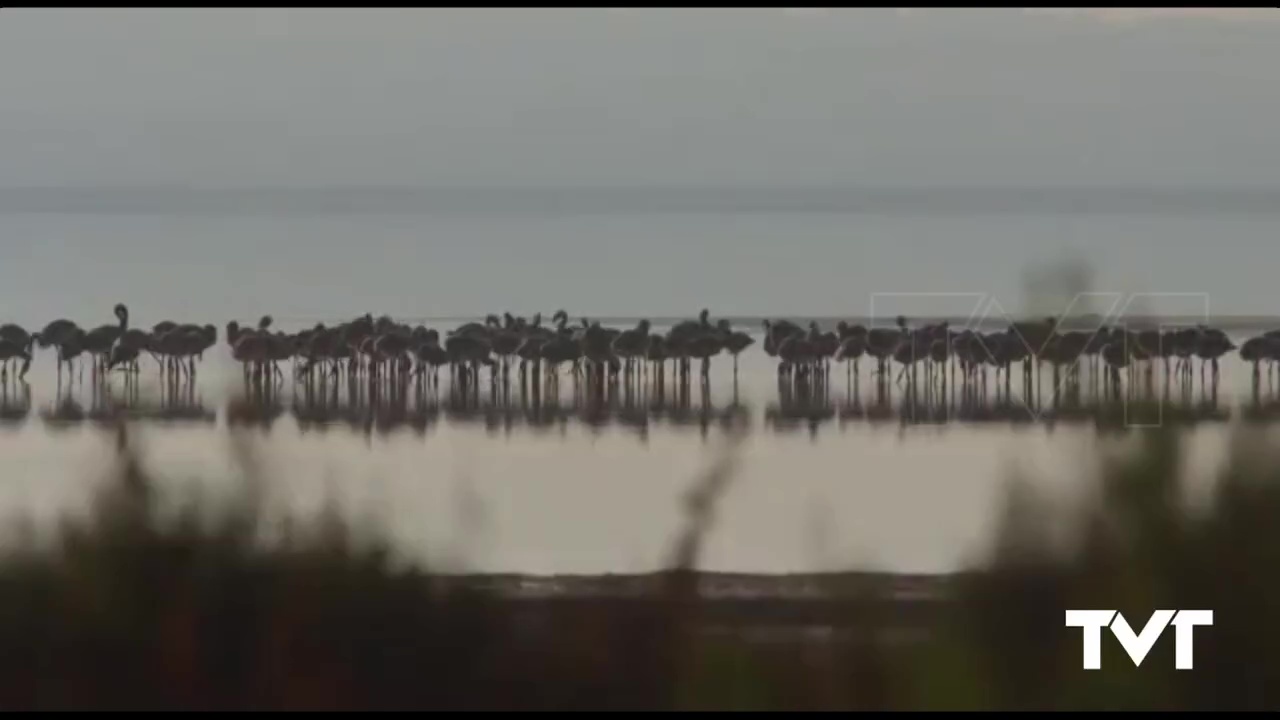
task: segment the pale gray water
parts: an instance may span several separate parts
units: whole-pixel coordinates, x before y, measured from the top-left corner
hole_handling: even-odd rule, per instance
[[[166,319],[217,324],[273,313],[284,327],[369,312],[407,318],[565,310],[572,316],[691,316],[706,306],[714,316],[863,317],[873,293],[898,293],[875,309],[880,315],[968,315],[977,296],[998,297],[1002,310],[1017,311],[1025,263],[1071,247],[1097,261],[1097,289],[1205,293],[1214,315],[1271,312],[1280,215],[1262,211],[1159,214],[1153,207],[1092,212],[1033,210],[736,213],[731,207],[684,213],[350,212],[248,212],[225,208],[167,213],[0,212],[2,320],[37,326],[63,315],[88,326],[111,322],[110,305],[126,301],[139,328]],[[1044,488],[1072,497],[1089,448],[1101,443],[1092,425],[962,422],[909,425],[875,418],[865,362],[859,408],[848,409],[843,369],[834,370],[829,407],[807,420],[786,417],[767,357],[757,344],[742,356],[736,402],[727,358],[715,361],[710,412],[695,391],[686,410],[617,409],[605,421],[574,408],[566,381],[559,411],[460,411],[442,403],[419,412],[411,402],[400,421],[355,409],[304,427],[290,410],[291,384],[273,422],[251,428],[280,507],[311,510],[332,494],[356,517],[371,516],[408,551],[486,571],[621,572],[651,569],[662,560],[681,517],[681,493],[712,458],[728,424],[747,428],[738,477],[718,513],[703,566],[727,571],[799,571],[864,564],[910,572],[944,571],[983,547],[1010,466],[1029,465]],[[49,517],[81,506],[114,448],[114,433],[65,409],[57,423],[56,376],[46,353],[32,370],[30,401],[9,389],[0,430],[0,509]],[[206,360],[194,396],[198,408],[137,423],[149,461],[167,473],[227,483],[229,406],[240,376],[221,347]],[[1234,422],[1250,378],[1233,358],[1224,363],[1219,413]],[[1196,463],[1213,463],[1230,422],[1204,422],[1191,431]],[[1201,299],[1170,296],[1143,310],[1193,315]],[[83,414],[94,415],[88,379],[74,393]],[[154,385],[155,364],[144,358],[144,379]]]
[[[899,415],[877,419],[870,369],[864,362],[858,395],[850,396],[842,368],[834,369],[826,407],[787,411],[775,384],[772,362],[756,344],[741,357],[736,394],[727,357],[716,360],[708,398],[695,385],[683,409],[669,388],[663,403],[653,394],[620,397],[607,409],[588,410],[565,378],[558,403],[548,400],[537,410],[513,388],[504,400],[481,387],[479,407],[451,398],[446,374],[438,396],[415,397],[371,411],[367,396],[352,406],[343,387],[337,406],[315,399],[287,380],[269,407],[246,401],[239,370],[220,345],[208,358],[194,387],[162,399],[155,364],[146,357],[138,397],[130,401],[121,375],[96,394],[88,376],[57,395],[57,378],[46,354],[28,376],[30,396],[12,387],[6,392],[0,446],[7,468],[0,498],[5,509],[32,509],[47,520],[55,511],[79,506],[115,448],[108,408],[127,405],[148,461],[168,477],[195,478],[225,486],[236,471],[227,452],[231,429],[244,431],[260,454],[277,508],[315,509],[330,495],[355,517],[373,518],[409,551],[444,560],[468,537],[463,563],[477,570],[541,572],[641,572],[659,562],[680,519],[681,492],[711,460],[730,426],[746,430],[738,476],[720,510],[703,565],[713,570],[778,572],[824,569],[855,562],[913,572],[942,571],[982,546],[1009,470],[1016,464],[1035,471],[1037,484],[1055,493],[1072,490],[1086,450],[1101,442],[1091,423],[1027,423],[1012,411],[1003,420],[905,424]],[[1225,362],[1218,403],[1191,432],[1197,462],[1212,462],[1227,428],[1241,416],[1237,404],[1249,387],[1248,370],[1235,359]]]
[[[1214,315],[1275,315],[1280,305],[1272,269],[1280,264],[1280,205],[1259,192],[1217,193],[1176,213],[1160,209],[1184,201],[1186,193],[1157,193],[1146,201],[1121,193],[1011,193],[915,193],[893,202],[824,193],[817,198],[834,206],[815,210],[786,191],[776,197],[692,192],[680,212],[674,191],[628,204],[569,194],[561,203],[475,191],[445,195],[463,199],[443,209],[430,193],[384,196],[371,192],[331,207],[303,192],[250,195],[182,195],[171,212],[152,212],[155,200],[118,191],[85,208],[84,193],[47,192],[29,211],[3,210],[12,191],[0,190],[0,312],[6,321],[40,325],[57,316],[110,319],[110,304],[128,301],[139,324],[169,315],[218,321],[270,312],[281,318],[333,318],[368,312],[407,317],[568,310],[572,315],[689,317],[705,306],[718,315],[970,315],[984,296],[1012,314],[1025,304],[1027,267],[1066,257],[1090,260],[1092,291],[1140,295],[1130,310],[1167,315],[1201,314],[1206,304]],[[740,209],[756,201],[769,211]]]

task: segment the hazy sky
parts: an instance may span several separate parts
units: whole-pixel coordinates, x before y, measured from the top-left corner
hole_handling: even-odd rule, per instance
[[[0,14],[0,184],[331,184],[720,183],[993,184],[1280,184],[1280,82],[1280,11],[1229,11],[1172,18],[1148,14],[1139,22],[1123,22],[1124,13],[1035,13],[1018,10],[437,10],[44,10],[4,9]]]
[[[0,187],[397,185],[432,186],[610,185],[1097,186],[1253,186],[1280,190],[1280,10],[1193,11],[835,10],[36,10],[0,9]],[[1095,257],[1105,289],[1212,291],[1222,312],[1268,312],[1280,307],[1268,269],[1280,264],[1280,215],[1148,218],[1078,216],[965,218],[602,217],[538,221],[350,216],[331,218],[37,216],[0,210],[0,305],[19,316],[102,313],[119,298],[133,301],[139,321],[165,313],[446,313],[569,308],[594,314],[691,313],[705,304],[723,313],[863,312],[871,291],[916,290],[1017,293],[1025,263],[1074,248]]]

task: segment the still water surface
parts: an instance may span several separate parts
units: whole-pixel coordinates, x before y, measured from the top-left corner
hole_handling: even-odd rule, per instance
[[[565,378],[558,399],[547,398],[536,409],[515,389],[492,398],[486,382],[476,403],[451,398],[447,372],[442,371],[439,392],[391,403],[339,395],[326,401],[293,384],[289,367],[274,399],[266,404],[246,399],[240,370],[221,343],[205,359],[194,384],[165,389],[153,361],[143,358],[140,388],[131,396],[120,374],[96,391],[89,375],[60,388],[50,353],[38,355],[25,387],[8,386],[0,399],[0,454],[5,458],[0,507],[47,522],[60,513],[82,511],[116,449],[110,408],[126,407],[147,462],[175,487],[233,488],[237,466],[229,451],[232,435],[248,438],[266,475],[273,508],[297,513],[314,510],[333,499],[352,519],[367,520],[414,558],[477,571],[551,573],[641,572],[661,564],[682,518],[682,495],[694,478],[712,463],[731,430],[743,430],[737,475],[719,509],[701,561],[705,569],[746,572],[810,571],[858,566],[907,572],[944,572],[984,549],[1011,469],[1029,469],[1037,485],[1060,499],[1078,498],[1094,449],[1106,441],[1092,422],[1017,422],[1018,412],[986,413],[985,421],[905,422],[895,409],[877,408],[867,361],[855,395],[846,385],[844,368],[834,368],[825,403],[785,403],[759,339],[741,357],[736,385],[727,356],[714,360],[709,393],[622,393],[605,407],[586,408]],[[1195,390],[1197,422],[1188,428],[1191,467],[1204,470],[1219,461],[1224,439],[1250,402],[1250,371],[1234,355],[1224,361],[1217,402]],[[1232,333],[1237,345],[1251,332]]]

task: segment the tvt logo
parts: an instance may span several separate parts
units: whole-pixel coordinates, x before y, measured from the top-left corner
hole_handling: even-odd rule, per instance
[[[1213,622],[1213,610],[1156,610],[1139,634],[1135,634],[1126,619],[1117,610],[1066,610],[1065,623],[1067,627],[1079,627],[1083,629],[1083,669],[1096,670],[1101,668],[1101,628],[1108,627],[1130,656],[1135,666],[1139,666],[1169,624],[1175,626],[1175,668],[1181,670],[1193,670],[1193,627],[1198,626],[1211,626]]]

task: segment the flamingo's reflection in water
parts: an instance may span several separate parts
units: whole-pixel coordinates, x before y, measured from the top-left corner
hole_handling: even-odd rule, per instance
[[[444,390],[410,384],[403,386],[348,387],[346,392],[304,390],[293,397],[288,409],[304,434],[341,426],[370,436],[406,429],[422,437],[442,421],[459,426],[482,426],[490,435],[509,435],[519,428],[541,435],[552,431],[563,435],[572,422],[596,434],[608,428],[626,428],[644,443],[654,422],[680,428],[696,427],[705,437],[712,427],[739,427],[749,424],[750,407],[737,401],[716,405],[706,387],[692,393],[686,384],[669,393],[662,386],[628,385],[606,394],[576,387],[567,395],[556,392],[535,393],[528,387],[499,386],[492,392],[482,392],[475,384],[447,383]],[[283,412],[283,404],[263,398],[244,398],[232,402],[237,411],[228,415],[229,424],[268,423]]]
[[[508,436],[517,431],[564,434],[571,423],[595,433],[622,428],[646,443],[655,424],[698,431],[706,438],[713,428],[749,428],[754,414],[751,403],[740,400],[737,382],[713,396],[710,385],[699,378],[623,372],[599,382],[584,381],[567,366],[544,378],[533,372],[533,382],[520,383],[496,371],[490,383],[464,375],[433,383],[426,374],[401,373],[379,378],[324,373],[292,383],[272,375],[249,377],[240,393],[232,393],[220,410],[206,404],[194,377],[172,372],[158,382],[93,382],[60,384],[53,400],[40,403],[39,417],[54,429],[86,422],[106,424],[121,418],[144,422],[216,424],[220,413],[228,426],[269,432],[275,421],[289,414],[303,434],[343,427],[373,438],[404,429],[424,438],[441,422],[481,427],[494,436]],[[830,373],[798,371],[778,378],[776,400],[764,407],[764,425],[777,433],[804,427],[815,437],[819,428],[837,419],[842,429],[853,423],[945,426],[955,424],[1095,422],[1101,425],[1151,426],[1159,423],[1221,421],[1232,418],[1212,382],[1193,393],[1161,383],[1147,383],[1142,373],[1133,374],[1120,398],[1093,389],[1090,366],[1057,376],[1047,402],[1037,407],[1006,387],[1001,377],[992,385],[962,373],[953,384],[945,371],[923,373],[917,385],[895,393],[892,380],[873,375],[865,390],[857,373],[833,381]],[[31,388],[11,378],[0,386],[0,416],[7,427],[19,427],[31,414]],[[1245,420],[1269,420],[1276,406],[1274,387],[1255,383],[1252,396],[1240,405]],[[941,368],[949,358],[936,359]]]
[[[172,426],[196,424],[214,426],[217,421],[217,409],[205,404],[197,383],[174,373],[155,384],[126,383],[120,388],[106,382],[91,382],[79,394],[71,383],[60,388],[54,399],[40,409],[40,417],[51,430],[89,423],[105,426],[115,426],[120,420]]]

